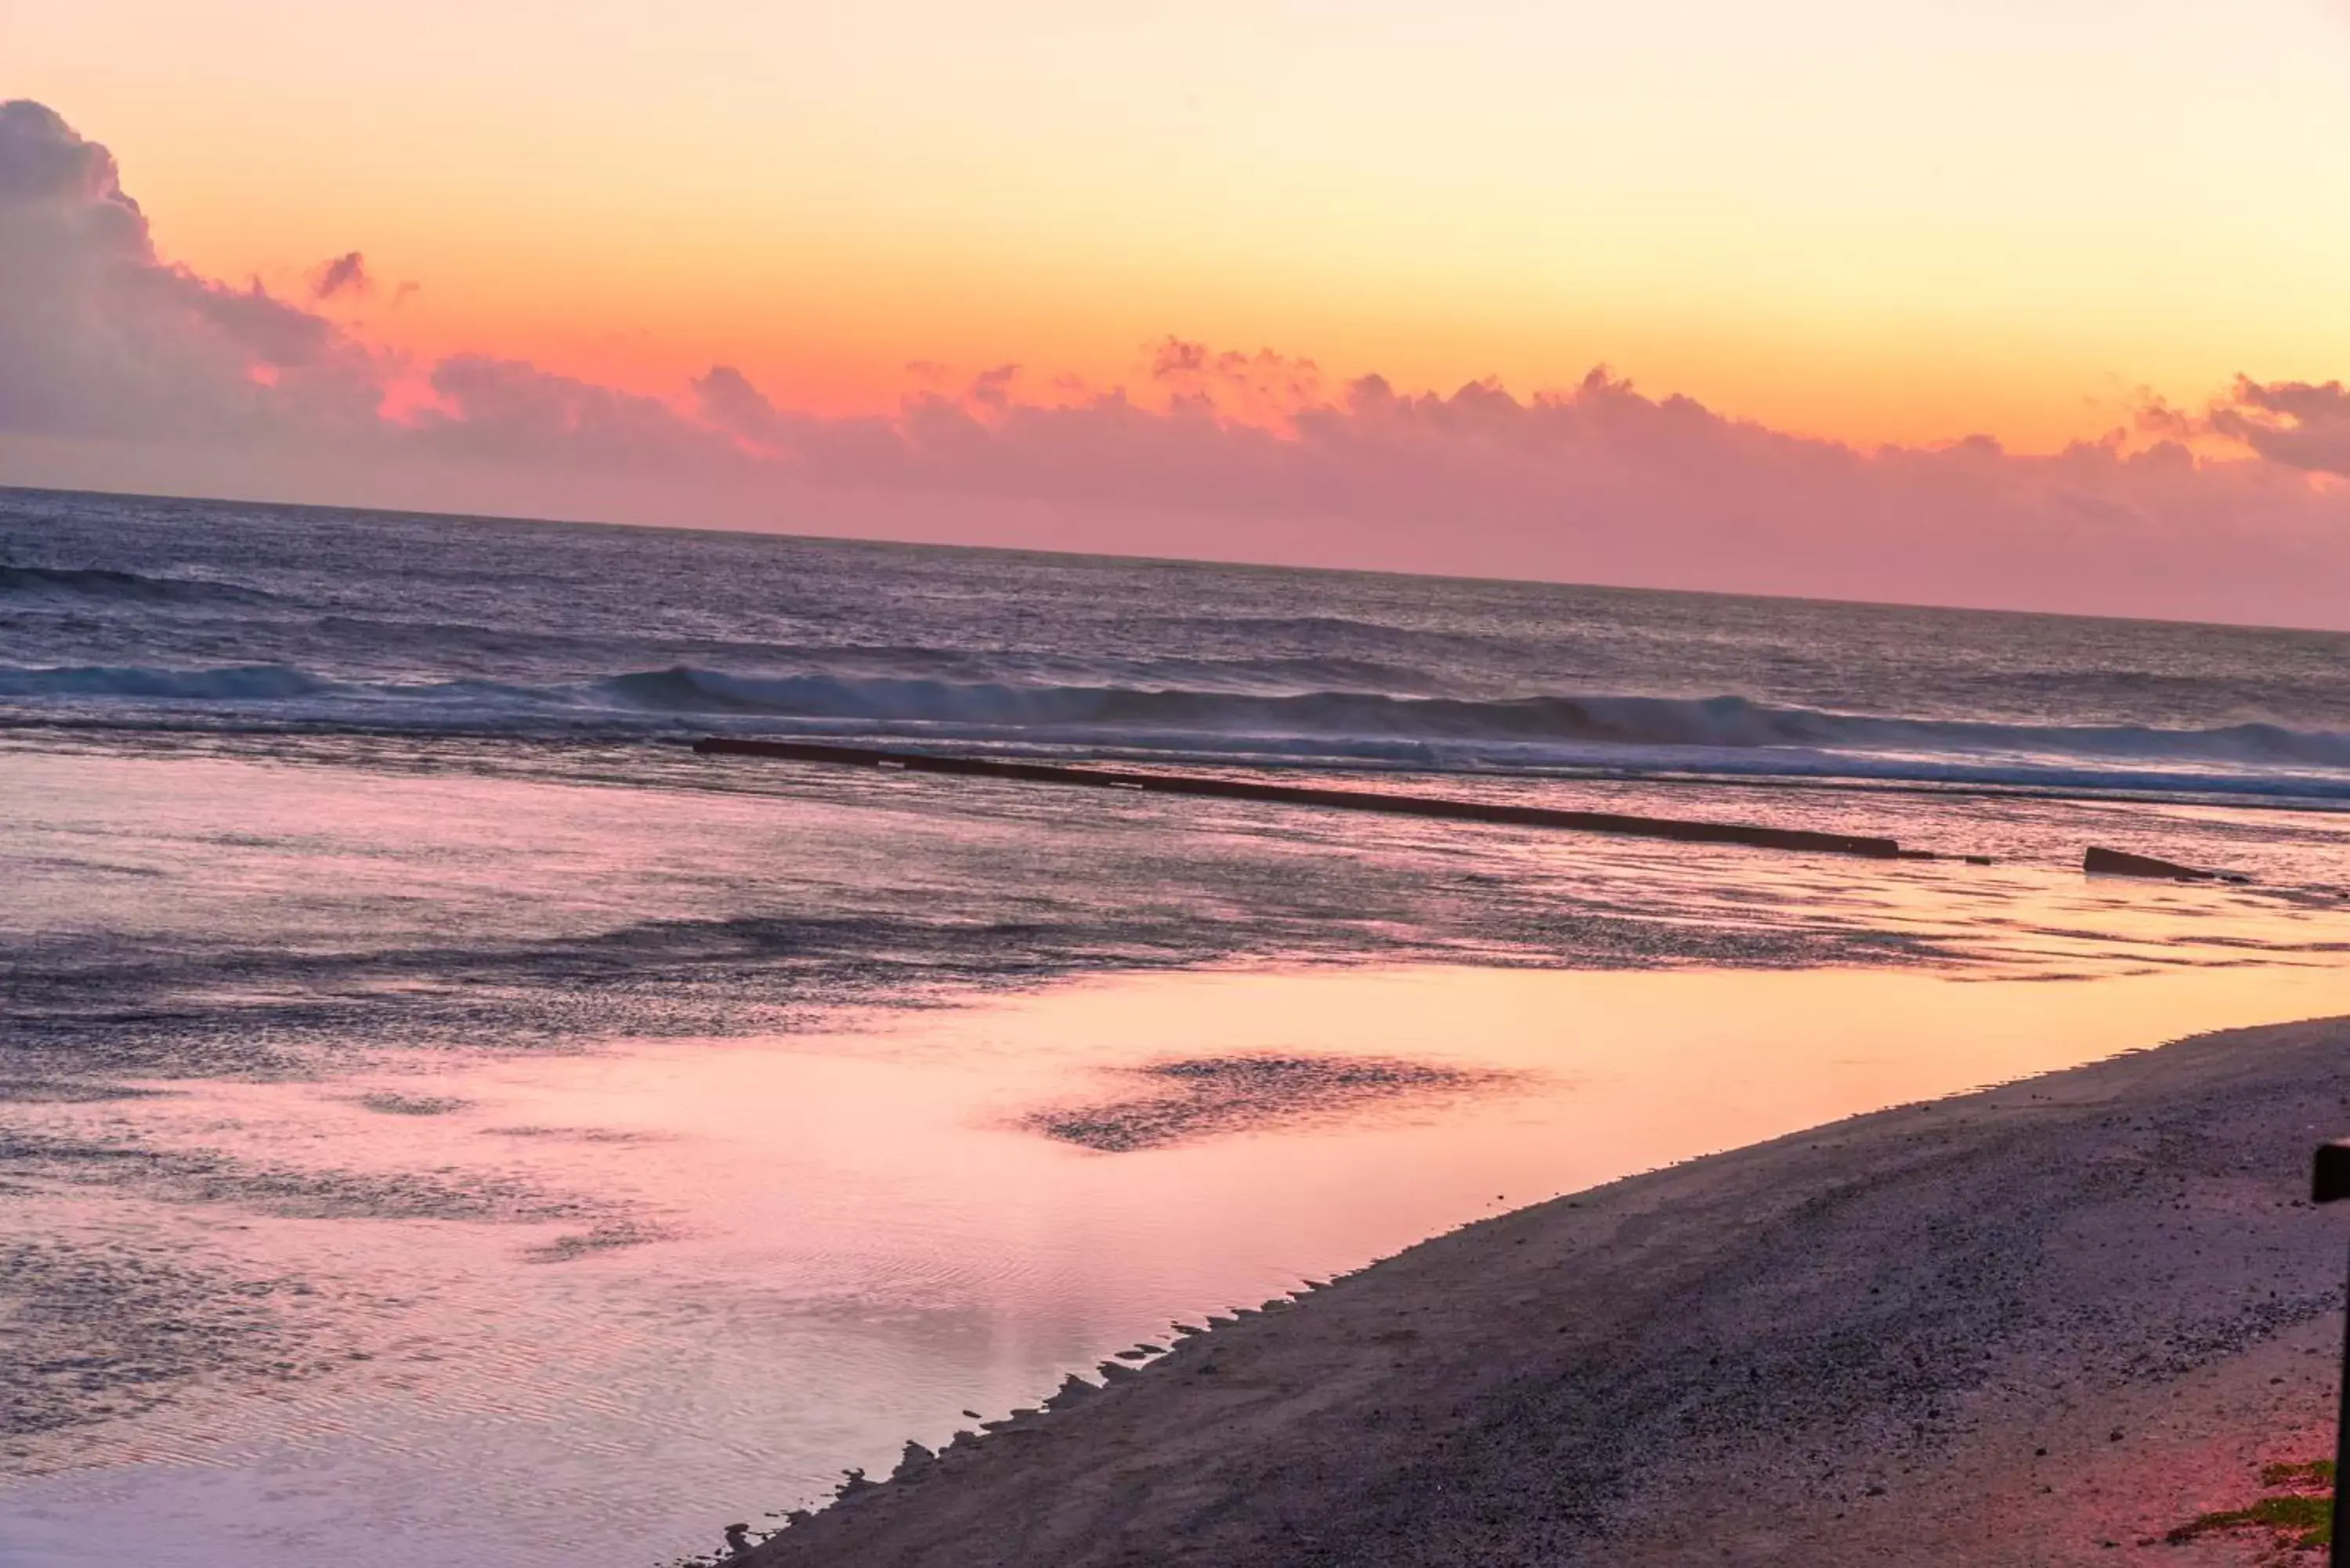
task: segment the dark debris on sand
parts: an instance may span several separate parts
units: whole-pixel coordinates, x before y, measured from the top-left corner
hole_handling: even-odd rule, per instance
[[[1409,1099],[1434,1100],[1503,1088],[1519,1080],[1517,1074],[1387,1058],[1265,1054],[1183,1058],[1123,1070],[1144,1092],[1095,1104],[1040,1110],[1024,1118],[1023,1125],[1045,1136],[1100,1152],[1118,1153],[1164,1147],[1279,1124],[1290,1124],[1362,1110],[1375,1103]]]

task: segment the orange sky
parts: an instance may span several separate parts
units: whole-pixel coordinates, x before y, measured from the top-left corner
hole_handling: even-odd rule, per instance
[[[2142,385],[2194,403],[2234,375],[2324,379],[2350,369],[2350,316],[2337,306],[2350,201],[2334,163],[2350,136],[2350,14],[2322,0],[2250,0],[2223,11],[2178,0],[1659,0],[1638,8],[1505,0],[1082,5],[1074,0],[882,0],[858,8],[701,0],[666,5],[249,0],[0,0],[0,97],[38,98],[113,148],[168,254],[204,272],[297,289],[304,268],[361,249],[380,287],[354,307],[370,336],[427,356],[467,348],[665,393],[716,361],[737,365],[781,402],[832,410],[887,405],[911,383],[910,360],[1124,380],[1164,336],[1313,357],[1330,371],[1442,388],[1490,373],[1522,389],[1573,382],[1594,362],[1782,428],[1872,441],[1990,433],[2028,449],[2111,428]]]

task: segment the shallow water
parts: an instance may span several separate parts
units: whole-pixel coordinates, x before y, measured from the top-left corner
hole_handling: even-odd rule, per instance
[[[0,748],[0,923],[11,987],[0,1052],[0,1220],[9,1334],[0,1560],[30,1565],[554,1564],[643,1568],[823,1492],[838,1473],[1039,1398],[1065,1374],[1201,1314],[1298,1287],[1486,1212],[1862,1110],[2084,1060],[2199,1029],[2350,1011],[2337,885],[2350,878],[2342,819],[2320,814],[1773,792],[1750,815],[1816,826],[1896,815],[1901,837],[1999,851],[1998,866],[1861,862],[1265,808],[734,766],[647,748],[525,750],[376,736],[105,740],[59,732]],[[2249,887],[2092,882],[2067,863],[2089,837],[2241,865],[2265,878]],[[1680,786],[1551,783],[1547,797],[1688,801]]]
[[[161,1179],[20,1192],[15,1221],[106,1255],[274,1283],[266,1343],[230,1347],[140,1415],[17,1435],[0,1545],[27,1567],[129,1559],[161,1564],[628,1564],[716,1543],[716,1525],[812,1501],[846,1464],[885,1469],[908,1437],[930,1442],[1034,1400],[1112,1350],[1364,1262],[1472,1217],[1844,1115],[2076,1062],[2210,1024],[2280,1020],[2350,1008],[2350,977],[2334,971],[2208,971],[2055,984],[1904,973],[1602,973],[1426,968],[1104,978],[967,1008],[888,1017],[868,1031],[750,1040],[615,1042],[591,1055],[451,1058],[323,1083],[197,1085],[139,1106],[142,1147],[221,1152],[245,1170],[314,1174],[368,1190],[424,1173],[458,1193],[525,1193],[560,1211],[382,1214],[233,1181],[197,1194]],[[1294,1096],[1198,1140],[1108,1155],[1035,1134],[1035,1110],[1128,1097],[1135,1068],[1201,1054],[1439,1064],[1474,1079],[1323,1107]],[[120,1106],[54,1106],[33,1125],[98,1140],[120,1132]],[[142,1302],[89,1298],[78,1334],[99,1345]]]
[[[1187,1318],[1293,1288],[1494,1210],[1848,1114],[2224,1026],[2343,1011],[2350,860],[2350,639],[2336,636],[0,491],[0,1563],[647,1568],[969,1424]],[[703,731],[827,735],[1877,836],[1996,862],[1874,861],[695,756]],[[2245,873],[2245,885],[2091,881],[2078,871],[2090,843]]]

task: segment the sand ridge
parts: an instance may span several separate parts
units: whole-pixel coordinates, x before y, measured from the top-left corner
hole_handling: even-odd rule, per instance
[[[2205,1511],[2250,1501],[2262,1462],[2322,1455],[2330,1434],[2349,1220],[2303,1201],[2311,1145],[2350,1127],[2350,1020],[2220,1033],[1961,1098],[1900,1108],[1655,1172],[1464,1227],[1304,1297],[1215,1324],[1140,1370],[904,1468],[736,1560],[746,1568],[1107,1568],[1110,1565],[1756,1564],[2251,1563],[2266,1543],[2232,1535],[2169,1547],[2161,1532]]]

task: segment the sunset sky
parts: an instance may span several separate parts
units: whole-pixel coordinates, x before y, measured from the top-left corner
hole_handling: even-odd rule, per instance
[[[890,418],[924,392],[968,401],[974,377],[1015,365],[985,396],[1045,407],[1146,386],[1168,340],[1315,364],[1313,403],[1372,373],[1395,391],[1447,393],[1485,377],[1523,400],[1607,366],[1648,397],[1685,396],[1715,416],[1865,452],[1992,436],[2009,454],[2050,453],[2123,427],[2143,446],[2150,400],[2193,416],[2177,431],[2206,459],[2247,456],[2205,412],[2235,384],[2324,383],[2350,369],[2350,192],[2336,167],[2350,137],[2350,6],[2334,0],[1654,0],[1634,6],[1510,0],[1325,0],[804,4],[591,0],[0,0],[0,99],[33,99],[112,155],[149,225],[155,264],[315,314],[367,355],[391,418],[436,400],[432,367],[452,358],[508,364],[692,410],[696,379],[723,366],[795,419]],[[389,481],[331,495],[292,469],[186,452],[130,472],[312,499],[400,499]],[[87,479],[57,441],[133,436],[17,420],[8,482]],[[423,497],[499,509],[556,509],[571,493],[486,483]],[[2271,425],[2309,426],[2313,410],[2255,411]],[[327,265],[362,257],[330,291]]]

